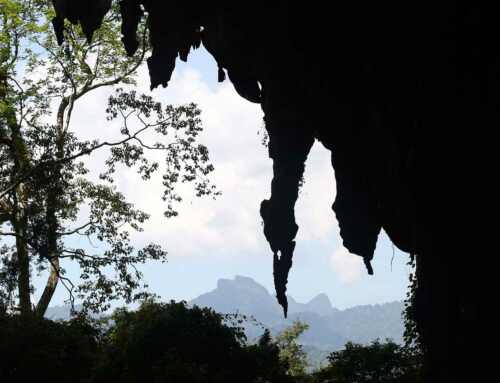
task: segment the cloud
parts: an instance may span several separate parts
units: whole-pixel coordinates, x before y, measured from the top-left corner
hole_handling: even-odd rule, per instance
[[[343,247],[339,247],[332,255],[330,259],[330,263],[335,273],[339,278],[342,283],[349,284],[358,281],[362,277],[364,270],[364,266],[361,257],[354,255],[350,253]]]
[[[183,203],[179,207],[179,216],[168,220],[163,215],[163,209],[161,177],[144,183],[133,171],[126,169],[117,173],[116,184],[132,204],[152,215],[143,232],[134,237],[138,244],[153,241],[165,246],[171,256],[180,256],[206,254],[223,256],[254,253],[268,255],[268,246],[262,233],[261,220],[259,212],[260,202],[269,197],[272,174],[272,161],[268,158],[267,149],[261,143],[262,137],[263,115],[259,105],[250,103],[237,95],[231,83],[227,81],[213,88],[206,83],[199,72],[190,68],[175,71],[168,88],[153,91],[152,96],[165,104],[180,104],[194,102],[201,108],[204,131],[199,139],[209,148],[215,168],[212,179],[222,193],[216,200],[196,198],[189,187],[182,186]],[[300,228],[297,240],[335,240],[336,220],[330,208],[335,196],[335,185],[329,153],[316,143],[306,166],[305,183],[297,202],[296,215]],[[116,139],[120,127],[105,120],[104,107],[111,90],[107,89],[87,97],[75,108],[73,128],[81,138]],[[145,68],[141,68],[138,78],[138,92],[149,93],[149,78]],[[104,159],[102,154],[88,159],[88,165],[94,173],[98,172]]]
[[[336,185],[333,170],[331,166],[330,152],[323,147],[319,142],[316,142],[313,147],[307,159],[304,177],[304,184],[301,188],[296,206],[296,220],[300,228],[298,233],[297,240],[301,240],[320,241],[324,240],[331,242],[338,239],[338,223],[331,207],[336,195]]]

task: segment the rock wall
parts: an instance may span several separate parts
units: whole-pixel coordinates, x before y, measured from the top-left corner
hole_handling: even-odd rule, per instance
[[[498,72],[499,54],[496,39],[498,33],[492,12],[483,6],[463,5],[458,1],[426,2],[385,1],[381,2],[300,2],[256,0],[251,2],[174,0],[170,1],[124,0],[119,3],[122,9],[124,42],[129,55],[137,48],[137,24],[143,20],[148,23],[152,48],[148,62],[152,87],[168,85],[177,57],[186,62],[190,50],[203,44],[219,64],[218,77],[222,82],[227,76],[241,96],[252,102],[260,103],[264,112],[274,173],[271,196],[261,204],[264,232],[274,255],[274,273],[277,298],[287,312],[286,283],[292,260],[298,226],[294,216],[294,207],[308,152],[316,138],[331,150],[338,194],[333,205],[345,246],[350,252],[363,257],[369,273],[373,272],[370,264],[380,230],[384,229],[397,247],[417,256],[417,278],[416,317],[426,350],[429,382],[452,382],[472,374],[478,366],[469,352],[478,344],[471,329],[479,325],[479,312],[477,276],[456,254],[435,249],[434,235],[452,223],[443,206],[447,198],[446,176],[452,166],[447,156],[455,130],[478,125],[478,116],[491,116],[498,105]],[[80,21],[89,39],[100,22],[110,0],[54,0],[57,16],[53,23],[59,36],[63,37],[62,20]],[[465,275],[472,283],[464,288]]]

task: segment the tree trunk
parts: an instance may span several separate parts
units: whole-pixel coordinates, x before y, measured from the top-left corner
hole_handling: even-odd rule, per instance
[[[36,314],[41,317],[45,314],[50,302],[57,287],[59,279],[60,267],[59,252],[57,240],[58,238],[58,222],[56,214],[58,207],[58,196],[60,196],[58,184],[61,176],[59,166],[54,169],[53,186],[48,190],[47,201],[46,223],[47,225],[47,252],[46,256],[51,265],[50,268],[50,273],[42,295],[40,298],[36,308]]]
[[[54,256],[51,263],[50,274],[48,278],[47,282],[42,295],[36,307],[36,315],[40,317],[44,316],[47,309],[55,291],[59,280],[59,258],[56,256]]]
[[[19,305],[21,315],[26,316],[32,313],[30,294],[30,263],[28,247],[26,239],[27,218],[26,215],[26,191],[22,182],[13,189],[13,205],[12,214],[10,217],[16,236],[16,243],[18,274],[18,283]],[[21,133],[21,129],[18,123],[12,101],[7,97],[8,93],[7,76],[3,72],[0,76],[0,100],[5,104],[3,114],[7,126],[11,133],[10,144],[10,150],[14,163],[14,167],[11,176],[11,181],[13,185],[17,182],[17,177],[25,173],[29,166],[29,158],[27,149]]]
[[[26,218],[22,210],[15,215],[16,217],[14,227],[16,234],[16,244],[18,268],[18,284],[19,304],[21,315],[26,316],[31,315],[32,311],[30,293],[30,263],[26,240],[25,241]]]
[[[47,233],[47,258],[51,264],[50,273],[45,288],[36,308],[36,315],[43,316],[47,309],[58,285],[60,269],[60,264],[58,244],[58,231],[59,225],[56,213],[59,210],[58,201],[63,193],[60,186],[61,180],[61,165],[56,165],[53,171],[52,178],[52,185],[48,191],[47,196],[47,211],[46,215]],[[57,144],[56,160],[61,160],[64,156],[65,132],[64,128],[65,120],[65,112],[70,102],[70,98],[64,97],[61,101],[58,109],[56,126]]]

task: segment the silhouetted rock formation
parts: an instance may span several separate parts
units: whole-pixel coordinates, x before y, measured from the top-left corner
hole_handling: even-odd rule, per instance
[[[436,254],[433,249],[434,227],[446,227],[451,223],[443,209],[442,180],[455,165],[449,167],[442,151],[452,146],[447,129],[470,129],[479,123],[491,127],[498,105],[499,57],[496,13],[480,5],[455,1],[426,2],[382,1],[359,2],[347,1],[328,2],[254,1],[250,2],[177,0],[173,1],[123,0],[122,5],[124,42],[128,52],[132,53],[137,45],[136,26],[145,10],[153,50],[148,62],[152,88],[168,84],[177,56],[186,61],[190,50],[203,44],[219,64],[218,79],[223,80],[227,74],[240,96],[262,105],[269,137],[269,155],[274,160],[271,198],[261,204],[264,232],[274,254],[274,272],[277,297],[287,313],[286,285],[298,228],[293,213],[305,161],[315,138],[331,150],[337,185],[337,194],[334,206],[345,247],[352,253],[362,256],[369,272],[377,237],[382,227],[399,249],[417,255],[418,281],[416,317],[426,348],[432,382],[449,382],[473,372],[475,366],[464,351],[478,346],[473,329],[479,320],[479,306],[475,297],[480,291],[475,265],[457,261],[455,254]],[[88,35],[100,21],[105,0],[56,0],[56,27],[63,17],[82,22]],[[462,287],[464,274],[474,279],[466,288]]]

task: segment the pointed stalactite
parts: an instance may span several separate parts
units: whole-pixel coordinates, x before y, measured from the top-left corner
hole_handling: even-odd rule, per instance
[[[287,318],[288,308],[288,303],[286,294],[288,279],[289,272],[292,266],[292,261],[293,253],[295,246],[295,241],[291,241],[285,246],[280,251],[280,255],[278,258],[278,252],[273,252],[273,273],[276,295],[278,302],[283,308],[284,313],[284,317]]]
[[[236,90],[239,95],[249,101],[255,103],[261,103],[261,91],[257,79],[238,71],[239,70],[228,69],[228,75]]]
[[[304,173],[305,167],[304,163],[313,144],[314,140],[313,136],[303,129],[292,120],[288,120],[289,113],[284,113],[285,118],[279,118],[266,116],[265,121],[269,139],[269,155],[273,160],[273,178],[271,184],[271,196],[269,200],[263,200],[260,209],[260,213],[264,223],[264,234],[273,253],[273,271],[276,294],[278,302],[283,307],[286,318],[288,308],[286,290],[288,275],[292,266],[292,259],[295,246],[295,238],[298,231],[298,226],[295,219],[294,207],[298,197],[299,186]],[[292,152],[297,153],[296,157],[292,159],[287,155]]]
[[[179,57],[181,61],[186,62],[189,54],[190,53],[191,45],[184,45],[179,48]]]
[[[222,67],[220,66],[218,66],[218,81],[219,83],[224,81],[226,77],[225,73]]]
[[[73,24],[80,23],[82,30],[86,37],[88,42],[91,42],[93,34],[101,25],[106,14],[110,9],[112,4],[112,0],[89,0],[85,1],[65,0],[53,0],[52,2],[57,15],[52,21],[59,45],[61,45],[64,38],[63,34],[64,30],[64,19],[68,20]]]
[[[152,90],[160,85],[166,88],[169,82],[175,66],[175,62],[177,53],[173,51],[168,49],[166,50],[154,49],[152,55],[147,59],[147,63],[150,76],[150,89]]]
[[[64,18],[60,17],[55,17],[52,19],[52,23],[56,37],[58,45],[62,45],[64,41]]]
[[[373,268],[372,268],[370,259],[366,257],[364,257],[363,260],[366,268],[369,275],[373,275],[374,273]]]
[[[295,243],[294,238],[298,229],[294,221],[291,227],[287,219],[288,214],[282,214],[276,204],[273,205],[273,199],[262,201],[260,211],[261,216],[264,221],[264,233],[273,253],[273,275],[277,301],[283,307],[284,315],[287,318],[288,304],[286,294],[286,288],[289,272],[292,266],[292,260]]]
[[[105,15],[110,10],[112,1],[110,0],[95,0],[93,1],[84,2],[84,11],[80,19],[81,26],[84,33],[87,39],[88,43],[91,43],[93,34],[101,25]]]
[[[139,42],[137,38],[137,29],[143,14],[140,3],[140,0],[122,0],[120,3],[120,11],[122,18],[122,22],[121,31],[123,36],[122,41],[128,56],[133,56],[139,47]]]

